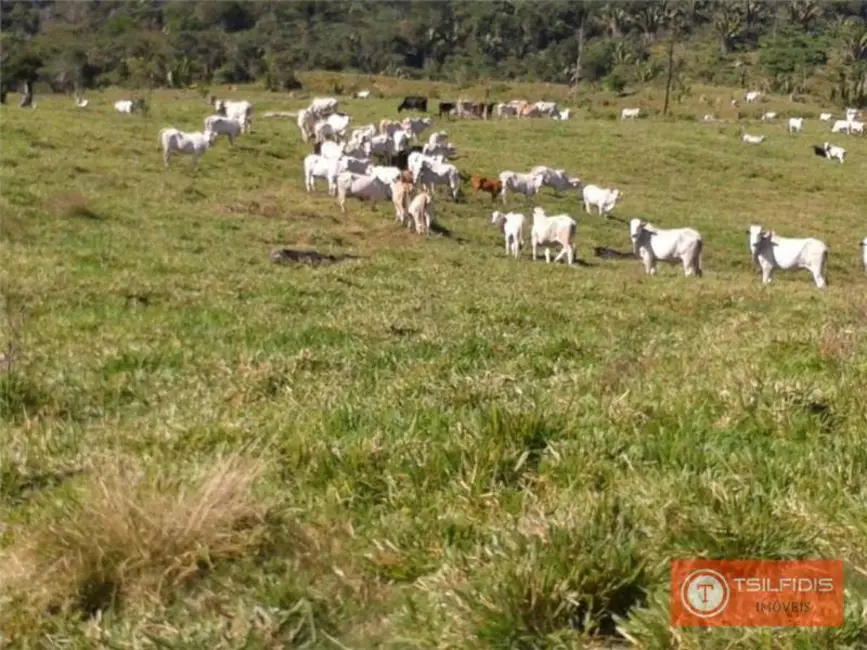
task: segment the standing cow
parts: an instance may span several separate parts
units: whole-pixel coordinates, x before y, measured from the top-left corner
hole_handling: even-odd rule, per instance
[[[427,98],[420,96],[408,96],[403,99],[397,110],[399,113],[403,110],[416,110],[424,112],[427,112]]]

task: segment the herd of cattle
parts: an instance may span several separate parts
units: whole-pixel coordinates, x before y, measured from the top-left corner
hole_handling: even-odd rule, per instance
[[[422,235],[429,234],[434,217],[434,187],[447,185],[453,200],[458,201],[463,181],[469,180],[474,191],[485,191],[505,204],[510,191],[531,198],[547,185],[556,191],[581,190],[586,213],[595,206],[599,215],[608,217],[623,194],[619,189],[585,185],[579,178],[567,176],[565,170],[539,166],[526,173],[503,170],[496,179],[463,175],[451,161],[457,152],[446,131],[433,132],[425,144],[420,144],[419,136],[434,124],[430,117],[407,117],[400,121],[387,119],[349,131],[351,116],[338,112],[337,98],[314,98],[308,107],[296,113],[270,114],[295,117],[303,142],[312,142],[313,152],[304,158],[304,181],[307,192],[314,191],[316,178],[326,180],[329,194],[336,197],[341,211],[346,212],[346,198],[353,197],[373,203],[393,201],[397,221]],[[748,230],[750,254],[765,284],[770,283],[774,269],[808,269],[819,289],[826,286],[828,247],[816,238],[785,238],[756,224]],[[685,276],[702,276],[702,236],[693,228],[661,229],[639,218],[629,221],[629,233],[635,255],[642,260],[646,274],[656,275],[659,260],[683,264]],[[166,167],[173,152],[193,155],[194,165],[220,134],[231,141],[252,128],[253,106],[248,102],[210,98],[216,113],[204,118],[204,132],[188,133],[170,127],[159,131]],[[549,263],[551,246],[561,246],[555,261],[573,262],[577,221],[567,214],[549,215],[539,206],[533,208],[530,236],[533,260],[541,246]],[[569,119],[569,110],[560,110],[556,103],[515,101],[496,105],[460,101],[439,103],[438,115],[488,119],[491,115]],[[504,235],[506,253],[517,258],[524,243],[525,217],[522,213],[493,211],[491,221]],[[827,143],[813,146],[817,155],[842,162],[846,150]],[[834,127],[836,132],[864,133],[856,110],[848,108],[845,122],[849,128]],[[403,99],[397,110],[427,111],[427,98],[414,96]],[[127,100],[115,103],[117,112],[134,112],[135,101]],[[641,109],[628,107],[621,112],[621,120],[638,118]],[[801,132],[804,118],[790,118],[788,132]],[[860,242],[862,265],[867,271],[867,237]],[[743,142],[760,143],[765,138],[743,134]],[[774,119],[776,114],[765,113],[763,121]]]

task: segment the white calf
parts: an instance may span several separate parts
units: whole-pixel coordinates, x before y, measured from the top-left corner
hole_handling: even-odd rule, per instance
[[[833,117],[832,113],[826,112],[824,112],[819,115],[819,120],[822,121],[830,121]]]
[[[159,140],[162,146],[165,167],[168,168],[170,159],[173,153],[192,155],[195,168],[198,169],[199,159],[215,141],[217,134],[211,131],[190,133],[182,132],[172,127],[162,129],[159,133]]]
[[[764,113],[761,118],[762,121],[766,121],[775,119],[777,116],[777,112],[771,111]]]
[[[742,143],[753,144],[761,144],[765,139],[764,135],[760,136],[756,136],[745,133],[742,138]]]
[[[599,216],[607,217],[623,194],[619,189],[603,188],[593,185],[586,185],[583,190],[582,195],[585,211],[592,215],[592,206],[596,206]]]
[[[336,112],[338,107],[338,99],[331,97],[324,98],[314,98],[306,110],[320,118],[324,118],[331,114]]]
[[[555,264],[565,255],[567,259],[567,264],[571,265],[574,258],[574,239],[577,229],[577,224],[575,220],[566,214],[548,216],[542,208],[537,206],[533,213],[533,223],[531,233],[532,259],[537,260],[537,246],[544,246],[546,262],[550,264],[550,245],[558,243],[563,247],[554,260]]]
[[[504,213],[497,211],[493,211],[492,216],[491,223],[497,226],[504,235],[506,254],[518,258],[520,248],[524,246],[523,230],[525,219],[524,215],[519,213]]]
[[[798,132],[802,132],[803,128],[803,118],[789,118],[788,123],[787,129],[789,133]]]
[[[828,142],[824,142],[824,149],[826,153],[826,158],[830,160],[837,159],[842,165],[844,162],[845,155],[847,150],[839,146],[833,145]]]
[[[763,285],[771,283],[772,274],[775,269],[787,270],[798,269],[806,269],[810,271],[818,288],[823,288],[827,285],[826,272],[828,248],[822,241],[814,238],[788,238],[778,237],[773,231],[769,232],[759,225],[751,225],[748,232],[750,248],[753,260],[761,267]]]
[[[760,91],[750,91],[744,94],[745,100],[749,103],[755,103],[762,94]]]
[[[639,116],[640,108],[624,108],[621,112],[620,120],[631,119],[635,119]]]
[[[376,202],[390,200],[391,188],[375,177],[355,174],[351,172],[342,172],[337,175],[337,190],[338,202],[342,213],[346,212],[345,205],[347,197],[354,197],[364,200],[369,200],[375,209]]]
[[[508,191],[523,193],[527,199],[536,194],[541,188],[544,182],[544,176],[540,174],[524,174],[511,171],[504,171],[499,174],[499,179],[502,183],[501,198],[505,205]]]
[[[408,211],[413,220],[417,233],[421,235],[427,235],[430,231],[430,227],[433,220],[433,197],[426,192],[421,192],[410,202]]]
[[[700,234],[692,228],[662,229],[657,228],[645,221],[634,217],[630,222],[630,235],[633,245],[633,250],[643,261],[646,274],[651,275],[657,275],[657,260],[675,262],[680,260],[683,265],[685,276],[702,276],[701,257],[703,242]]]
[[[230,145],[234,145],[234,139],[238,137],[242,132],[242,124],[236,120],[218,115],[212,115],[205,118],[204,123],[204,130],[214,132],[220,135],[225,135],[229,138]]]
[[[114,106],[116,111],[120,113],[124,113],[128,114],[132,113],[133,109],[133,100],[120,100],[115,102]]]
[[[336,194],[336,185],[337,177],[340,171],[340,161],[337,159],[329,158],[313,153],[305,157],[304,162],[304,167],[305,187],[307,192],[315,191],[315,178],[322,178],[326,180],[328,185],[328,193],[333,196]]]

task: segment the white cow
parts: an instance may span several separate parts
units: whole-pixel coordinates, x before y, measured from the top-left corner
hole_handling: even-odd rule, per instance
[[[789,133],[798,132],[802,132],[803,128],[803,117],[794,118],[789,118],[788,123],[787,129]]]
[[[823,146],[826,153],[826,158],[830,160],[837,159],[842,165],[844,162],[845,155],[847,150],[839,146],[833,145],[826,141]]]
[[[576,177],[567,177],[566,173],[564,169],[553,169],[543,166],[536,166],[529,172],[533,175],[543,175],[543,186],[551,187],[555,190],[555,194],[565,190],[578,189],[581,185],[580,179]]]
[[[418,136],[429,127],[431,127],[433,122],[431,118],[427,117],[421,118],[416,118],[408,117],[403,120],[402,125],[403,129],[411,134],[412,140],[418,140]]]
[[[617,202],[624,194],[617,188],[601,188],[595,185],[588,185],[583,188],[582,196],[585,210],[587,213],[592,214],[592,207],[596,206],[599,216],[607,216],[613,210]]]
[[[114,103],[115,110],[120,113],[130,114],[133,113],[136,108],[137,104],[136,100],[119,100]]]
[[[425,144],[422,149],[422,153],[427,156],[434,157],[438,156],[447,159],[453,158],[456,154],[456,150],[454,146],[450,144],[432,146],[429,144]]]
[[[533,212],[533,223],[531,233],[532,259],[537,260],[537,247],[544,246],[546,262],[551,263],[549,245],[558,243],[563,247],[554,260],[555,264],[565,255],[567,259],[567,264],[571,265],[574,258],[574,240],[577,229],[577,224],[575,220],[566,214],[548,216],[542,208],[537,206]]]
[[[503,203],[506,204],[506,197],[509,191],[517,193],[523,193],[527,199],[535,195],[541,188],[544,182],[544,176],[540,174],[531,174],[518,173],[511,171],[504,171],[499,174],[499,179],[502,183],[501,198]]]
[[[413,174],[414,184],[431,189],[437,185],[449,185],[453,200],[457,201],[460,188],[460,175],[458,169],[453,165],[449,163],[439,162],[432,161],[428,159],[421,159],[419,163],[414,168],[410,166],[410,170]]]
[[[518,258],[520,249],[524,244],[523,231],[525,219],[524,215],[520,213],[503,213],[495,210],[492,213],[491,223],[497,226],[504,235],[506,254]]]
[[[359,91],[354,94],[354,98],[361,99],[365,99],[370,97],[371,93],[369,90],[361,90],[363,91]]]
[[[532,107],[542,115],[553,117],[559,115],[559,110],[557,104],[554,102],[537,101]]]
[[[565,120],[569,120],[571,116],[572,109],[563,109],[558,114],[554,115],[554,119]]]
[[[422,161],[426,160],[432,163],[445,163],[448,161],[442,156],[432,156],[419,152],[411,152],[407,159],[407,168],[411,171],[420,169]]]
[[[314,98],[306,110],[315,115],[319,118],[323,118],[337,111],[338,105],[338,99],[331,97],[327,97],[323,98]]]
[[[400,179],[401,171],[398,167],[388,166],[371,166],[368,171],[368,175],[373,176],[377,178],[384,183],[390,185]]]
[[[367,158],[361,158],[347,155],[343,155],[338,160],[338,173],[341,172],[347,171],[358,174],[369,175],[369,172],[372,167],[372,161]]]
[[[328,193],[333,196],[336,194],[337,186],[337,177],[340,172],[340,160],[331,158],[327,158],[321,155],[312,153],[304,158],[304,167],[305,187],[307,192],[311,192],[315,191],[315,178],[322,178],[326,180],[328,185]]]
[[[403,225],[407,222],[408,209],[410,198],[413,188],[412,184],[399,180],[390,184],[392,200],[395,207],[396,217],[396,221]],[[410,219],[409,226],[412,227],[412,222]]]
[[[500,103],[495,106],[494,110],[494,114],[499,117],[518,116],[518,110],[516,105],[509,103]]]
[[[440,146],[448,144],[448,133],[445,131],[441,131],[431,134],[427,144],[432,147]]]
[[[760,136],[756,136],[745,133],[742,138],[742,142],[749,144],[761,144],[765,139],[764,135]]]
[[[850,131],[852,122],[848,120],[836,120],[832,126],[831,133],[845,133],[850,134]]]
[[[219,114],[230,119],[237,120],[242,126],[242,132],[246,133],[250,132],[252,125],[253,105],[248,101],[244,100],[240,101],[220,100],[213,96],[212,100],[215,111]]]
[[[234,139],[241,135],[243,127],[239,121],[219,115],[212,115],[205,118],[204,123],[204,130],[214,132],[220,135],[225,135],[229,138],[230,145],[234,145]]]
[[[855,120],[850,122],[850,128],[849,130],[850,134],[857,134],[864,135],[864,122]]]
[[[338,159],[347,153],[344,145],[329,141],[322,144],[320,150],[320,155],[326,158],[333,159]]]
[[[685,276],[702,276],[701,257],[703,242],[700,234],[692,228],[660,229],[641,219],[633,218],[630,222],[630,235],[633,245],[633,250],[643,261],[646,274],[651,275],[657,275],[657,260],[675,262],[679,260],[683,265]]]
[[[769,232],[760,225],[750,225],[748,233],[750,249],[753,261],[761,268],[763,285],[771,283],[772,274],[775,269],[787,270],[798,269],[806,269],[810,271],[818,288],[823,288],[827,285],[826,272],[828,248],[822,241],[814,238],[785,238],[777,236],[775,232]]]
[[[408,208],[408,212],[414,223],[418,234],[423,235],[429,234],[434,213],[433,208],[433,198],[428,192],[421,192],[415,197],[411,201]]]
[[[315,134],[315,128],[318,120],[316,114],[306,109],[302,109],[297,116],[296,124],[301,132],[303,142],[308,142]]]
[[[351,121],[351,117],[349,115],[338,113],[333,113],[323,120],[325,123],[329,124],[334,135],[342,139],[345,139],[347,134],[349,125]]]
[[[867,271],[867,238],[864,238],[860,243],[862,259],[862,265],[864,270]]]
[[[350,139],[352,141],[360,141],[365,137],[369,139],[373,137],[377,134],[377,130],[375,124],[368,124],[356,129],[352,133]]]
[[[640,108],[624,108],[621,112],[620,120],[631,119],[635,119],[639,116],[640,112]]]
[[[744,94],[745,100],[749,103],[755,103],[762,94],[760,91],[750,91]]]
[[[775,119],[777,116],[777,112],[771,111],[764,113],[761,118],[762,121],[766,121]]]
[[[819,120],[822,121],[830,121],[833,117],[832,113],[828,112],[824,112],[819,115]]]
[[[159,133],[159,141],[162,145],[165,168],[168,168],[170,159],[173,153],[193,155],[194,168],[198,169],[199,159],[208,149],[216,139],[218,134],[210,131],[189,133],[180,131],[172,127],[162,129]]]
[[[342,213],[346,212],[345,205],[347,197],[355,197],[363,200],[369,200],[375,209],[377,201],[385,201],[391,199],[391,187],[373,176],[360,175],[349,172],[342,172],[337,175],[337,190],[338,202]]]
[[[370,138],[363,137],[359,139],[352,138],[344,145],[343,150],[344,155],[359,158],[369,158],[372,154],[372,147]]]
[[[846,120],[851,122],[857,119],[860,115],[861,111],[856,108],[846,108]]]

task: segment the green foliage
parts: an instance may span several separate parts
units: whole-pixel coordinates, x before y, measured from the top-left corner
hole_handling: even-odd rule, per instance
[[[425,78],[466,83],[495,78],[604,84],[612,90],[657,81],[665,75],[664,56],[654,49],[667,34],[675,34],[685,65],[698,80],[732,83],[734,57],[759,51],[767,87],[783,91],[805,89],[813,77],[853,97],[861,80],[847,80],[844,89],[827,61],[851,51],[854,25],[862,25],[867,13],[862,4],[843,2],[826,5],[810,0],[795,0],[780,5],[749,0],[606,3],[588,2],[507,3],[390,1],[363,3],[335,0],[331,2],[190,2],[66,3],[46,1],[38,3],[6,2],[2,4],[3,37],[15,38],[4,48],[3,77],[7,88],[36,73],[59,88],[69,86],[58,75],[76,85],[97,86],[119,83],[134,87],[187,86],[193,83],[242,83],[255,80],[271,90],[298,87],[292,79],[299,70],[356,71],[407,78]],[[129,58],[153,60],[146,70]]]

